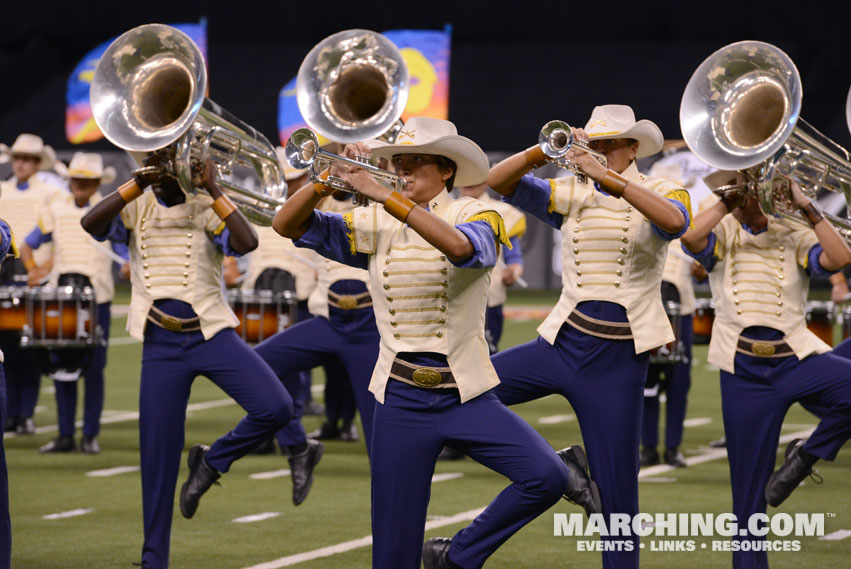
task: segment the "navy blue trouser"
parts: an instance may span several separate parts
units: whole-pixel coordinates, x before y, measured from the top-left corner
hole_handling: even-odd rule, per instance
[[[41,379],[41,375],[37,369],[32,350],[20,348],[20,333],[2,331],[0,335],[0,348],[5,356],[7,387],[6,416],[15,418],[24,417],[32,417],[38,400]]]
[[[90,361],[83,374],[85,379],[83,422],[83,435],[90,437],[98,436],[100,430],[100,418],[104,403],[104,369],[106,365],[107,345],[95,347]],[[60,435],[70,437],[74,434],[79,381],[54,381],[57,407],[57,413]],[[97,321],[102,330],[104,341],[108,341],[110,330],[111,317],[110,310],[111,302],[97,304]]]
[[[672,365],[661,365],[653,364],[649,366],[648,377],[665,373],[667,377],[663,387],[666,394],[665,419],[665,447],[676,448],[682,444],[683,424],[686,415],[688,394],[691,382],[691,367],[693,336],[693,315],[685,315],[681,317],[679,339],[682,343],[686,360]],[[660,403],[658,394],[654,396],[645,396],[641,440],[643,446],[655,448],[658,444]]]
[[[192,383],[197,375],[206,376],[237,402],[248,413],[231,431],[213,443],[206,456],[207,463],[220,472],[227,472],[232,463],[248,453],[286,424],[292,414],[293,401],[273,372],[251,348],[230,328],[223,330],[205,342],[201,332],[179,333],[148,324],[143,346],[139,420],[144,530],[143,562],[151,569],[164,569],[168,567],[169,543],[175,489],[183,446],[186,411]]]
[[[506,406],[522,403],[557,393],[563,395],[573,407],[583,436],[592,478],[599,484],[603,513],[608,520],[611,513],[638,514],[639,434],[642,420],[643,392],[649,361],[649,352],[635,354],[633,341],[603,339],[583,333],[566,324],[560,329],[554,345],[539,337],[534,340],[498,353],[491,358],[501,382],[493,391]],[[603,568],[638,568],[639,547],[636,536],[633,551],[603,551]]]
[[[317,317],[301,322],[278,333],[256,346],[254,350],[272,369],[278,377],[284,377],[325,364],[334,359],[342,363],[351,382],[356,402],[361,414],[365,442],[369,451],[373,411],[375,403],[374,396],[367,390],[378,355],[379,336],[373,322],[371,330],[354,333],[333,324],[327,318]],[[298,444],[296,433],[300,430],[303,443],[304,431],[299,417],[294,417],[287,429],[289,444]],[[372,314],[372,308],[365,308],[358,311],[368,310]],[[289,390],[295,385],[286,385]]]
[[[737,353],[735,361],[735,375],[720,371],[722,406],[730,469],[734,512],[741,527],[751,514],[766,512],[764,488],[775,466],[780,431],[785,416],[792,403],[799,402],[809,409],[817,410],[821,420],[803,447],[806,452],[825,460],[833,460],[841,447],[851,436],[851,362],[831,352],[799,360],[795,357],[777,358],[759,358]],[[767,552],[738,551],[733,553],[733,565],[735,569],[768,568]],[[764,537],[742,536],[741,540],[764,540]]]
[[[485,325],[489,347],[492,354],[498,351],[499,342],[502,336],[504,321],[504,305],[497,305],[499,306],[488,307],[485,314],[486,318]]]
[[[384,403],[375,405],[372,445],[372,501],[373,569],[419,569],[432,478],[437,457],[446,444],[462,450],[470,457],[510,479],[512,483],[469,525],[453,537],[449,556],[452,562],[465,569],[479,569],[491,554],[512,535],[559,500],[568,483],[568,469],[551,447],[532,427],[502,404],[491,390],[461,405],[457,389],[423,389],[390,379],[386,387]]]
[[[0,569],[9,569],[11,565],[11,551],[12,541],[9,508],[8,477],[3,438],[0,435]],[[6,396],[6,385],[4,364],[0,361],[0,425],[5,424]]]

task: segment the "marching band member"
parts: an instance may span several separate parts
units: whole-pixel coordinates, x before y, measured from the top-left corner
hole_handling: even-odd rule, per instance
[[[369,271],[373,306],[381,338],[379,357],[369,386],[376,399],[371,448],[373,553],[373,569],[419,569],[421,549],[425,568],[479,567],[505,540],[552,505],[566,491],[588,509],[596,509],[586,472],[567,466],[538,433],[499,402],[492,391],[499,381],[490,363],[483,329],[489,278],[500,244],[507,243],[503,220],[482,202],[466,198],[452,200],[447,192],[454,185],[479,185],[487,174],[487,158],[472,140],[457,135],[453,124],[445,120],[410,117],[394,144],[371,141],[373,156],[390,158],[397,174],[407,182],[401,194],[377,182],[366,170],[334,164],[330,173],[341,176],[359,192],[375,202],[342,215],[313,210],[328,188],[319,184],[302,188],[281,208],[273,224],[277,232],[328,257]],[[513,481],[472,524],[451,538],[423,539],[432,476],[438,454],[447,442]],[[367,145],[348,145],[343,153],[350,158],[371,155]]]
[[[674,340],[672,330],[661,301],[660,287],[667,244],[687,230],[691,210],[686,190],[666,180],[649,178],[639,173],[634,160],[660,151],[663,137],[657,126],[648,120],[636,121],[631,107],[622,105],[596,106],[584,130],[575,129],[575,137],[588,139],[590,147],[606,156],[608,169],[589,154],[574,148],[569,156],[591,178],[585,184],[573,176],[545,181],[528,173],[547,159],[538,145],[508,158],[491,169],[487,183],[511,203],[562,231],[563,289],[559,302],[538,330],[540,338],[497,354],[491,359],[502,383],[494,390],[502,402],[512,405],[560,392],[574,408],[587,447],[590,470],[599,485],[603,513],[638,514],[638,455],[643,393],[649,362],[649,350]],[[630,549],[603,552],[603,567],[637,567],[640,553],[636,537]]]
[[[36,224],[39,211],[52,195],[62,190],[38,180],[37,173],[52,166],[55,155],[50,147],[44,144],[42,139],[36,135],[24,133],[18,136],[10,149],[3,145],[0,150],[10,156],[14,178],[1,183],[0,207],[9,225],[19,236],[26,235]],[[40,386],[40,375],[36,368],[32,353],[19,347],[20,332],[0,332],[0,348],[7,356],[7,414],[5,430],[28,434],[35,434],[33,417]],[[19,259],[11,259],[4,263],[0,275],[0,283],[25,286],[29,268]],[[34,258],[39,263],[49,263],[50,251],[46,248]]]
[[[29,267],[29,283],[33,285],[42,281],[49,271],[38,266],[33,259],[33,251],[47,243],[53,243],[55,261],[52,265],[52,285],[71,285],[77,288],[93,287],[97,304],[96,325],[101,329],[103,344],[96,346],[84,370],[85,384],[83,433],[80,448],[84,453],[96,454],[101,451],[97,439],[100,429],[100,417],[104,400],[104,372],[111,319],[110,314],[111,301],[114,295],[112,268],[113,259],[81,227],[80,220],[89,207],[101,201],[98,186],[111,183],[115,176],[114,168],[104,169],[101,155],[78,152],[73,155],[68,171],[70,193],[56,193],[39,214],[38,226],[28,235],[22,248],[22,258]],[[68,452],[76,449],[74,438],[77,397],[77,377],[57,377],[54,381],[60,437],[39,448],[41,453]],[[116,252],[127,256],[126,245],[113,245]]]
[[[241,255],[257,247],[257,237],[247,220],[215,183],[215,166],[208,161],[200,185],[209,193],[185,194],[173,178],[164,175],[158,154],[148,155],[144,170],[96,205],[82,218],[83,227],[98,239],[128,243],[130,250],[132,294],[127,326],[131,336],[144,341],[143,348],[139,419],[144,527],[142,566],[151,569],[167,569],[175,484],[184,440],[184,426],[191,385],[197,374],[207,376],[249,413],[235,427],[211,446],[192,445],[188,457],[189,475],[180,492],[180,511],[188,519],[194,515],[201,497],[232,464],[286,424],[292,412],[292,400],[271,370],[233,331],[238,322],[223,296],[221,275],[223,255]],[[141,189],[150,184],[153,192],[143,193]]]
[[[811,275],[826,276],[851,263],[851,249],[794,182],[790,182],[794,204],[813,227],[806,228],[782,219],[764,216],[755,197],[738,189],[728,189],[720,201],[697,216],[694,227],[681,238],[686,249],[707,268],[715,305],[715,320],[707,360],[720,368],[722,405],[730,469],[734,512],[741,524],[753,514],[765,512],[767,503],[778,507],[811,472],[817,459],[832,460],[851,434],[851,362],[829,352],[831,348],[806,328],[805,305]],[[796,439],[787,445],[784,464],[772,475],[783,418],[796,400],[822,410],[817,428],[806,441]],[[766,551],[733,551],[733,564],[735,568],[768,567]],[[706,178],[712,188],[745,182],[743,175],[723,170]],[[733,539],[758,541],[766,538],[749,535]]]
[[[11,526],[9,510],[8,474],[7,470],[3,437],[0,435],[0,569],[10,569],[11,563]],[[17,256],[12,230],[7,222],[0,218],[0,260],[5,259],[11,250]],[[6,381],[4,355],[0,348],[0,424],[4,424],[6,413]]]

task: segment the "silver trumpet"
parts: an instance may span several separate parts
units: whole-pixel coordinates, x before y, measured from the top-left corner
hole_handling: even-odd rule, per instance
[[[327,180],[320,177],[320,173],[334,163],[357,167],[366,170],[380,183],[394,190],[399,191],[405,187],[406,183],[404,179],[397,175],[372,165],[366,159],[360,160],[355,160],[331,153],[320,148],[316,134],[308,128],[295,130],[288,140],[285,150],[287,160],[293,168],[302,169],[309,169],[309,177],[311,181],[323,184],[332,188],[356,194],[356,189],[343,179],[336,176],[328,176]]]
[[[175,177],[184,192],[193,193],[206,161],[210,159],[218,167],[217,183],[249,220],[258,225],[270,225],[286,194],[286,183],[274,149],[265,136],[206,98],[207,78],[203,55],[191,39],[181,31],[167,25],[149,24],[131,29],[115,40],[104,53],[95,71],[91,87],[91,105],[95,122],[108,140],[120,148],[135,153],[156,151],[167,158],[167,173]]]
[[[738,170],[745,175],[745,190],[757,198],[764,213],[805,222],[792,203],[791,181],[796,182],[807,196],[814,200],[819,188],[843,194],[848,208],[851,203],[851,154],[800,118],[802,94],[800,74],[788,55],[771,44],[755,41],[742,41],[725,46],[704,60],[691,77],[682,97],[680,112],[680,124],[684,139],[693,153],[706,164],[722,170]],[[851,244],[851,222],[836,216],[824,215]]]
[[[604,155],[591,149],[585,142],[576,138],[570,126],[565,122],[558,120],[552,120],[545,124],[539,133],[538,142],[541,149],[548,158],[550,163],[573,172],[585,183],[587,177],[580,167],[569,160],[566,154],[573,148],[578,148],[590,154],[600,162],[603,166],[607,166],[607,161]]]

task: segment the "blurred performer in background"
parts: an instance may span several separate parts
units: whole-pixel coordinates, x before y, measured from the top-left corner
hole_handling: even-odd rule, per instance
[[[21,238],[36,226],[39,212],[51,196],[63,190],[39,181],[37,174],[40,169],[46,170],[52,167],[55,154],[38,136],[24,133],[18,136],[11,148],[3,146],[0,150],[10,156],[14,178],[1,183],[0,210],[13,231]],[[19,349],[20,331],[2,331],[0,335],[0,348],[6,354],[7,400],[5,431],[15,431],[25,434],[35,434],[33,416],[39,393],[40,379],[31,351]],[[27,282],[27,272],[32,268],[19,259],[9,259],[4,262],[0,271],[0,284],[25,286]],[[35,263],[50,268],[51,253],[48,247],[35,256]]]
[[[566,465],[538,433],[499,402],[491,390],[499,381],[491,365],[483,331],[489,278],[500,244],[509,244],[501,217],[483,203],[467,198],[452,200],[447,192],[454,186],[482,184],[487,172],[487,157],[473,141],[458,135],[452,122],[415,116],[408,120],[394,144],[371,141],[373,155],[391,158],[396,174],[407,181],[402,193],[388,189],[363,169],[336,165],[331,170],[375,203],[341,215],[314,210],[327,189],[319,183],[299,190],[280,210],[273,225],[278,232],[332,259],[369,271],[376,320],[381,336],[380,354],[369,386],[376,399],[371,448],[372,492],[373,569],[419,569],[421,549],[425,568],[478,567],[509,537],[556,502],[565,491],[592,511],[596,508],[586,473]],[[423,539],[432,476],[438,454],[446,443],[461,449],[471,457],[510,478],[513,482],[467,527],[451,538]],[[351,159],[370,156],[370,149],[362,143],[347,145],[344,154]]]
[[[96,324],[101,330],[103,344],[95,346],[91,355],[82,349],[51,350],[50,356],[55,360],[70,355],[74,361],[84,354],[92,356],[87,363],[73,361],[84,365],[69,376],[62,376],[64,361],[52,361],[57,372],[53,374],[60,436],[40,448],[41,453],[68,452],[76,449],[74,436],[79,370],[85,375],[83,430],[80,448],[84,453],[96,454],[101,451],[97,439],[100,429],[100,418],[104,400],[104,372],[111,319],[110,310],[114,289],[112,266],[115,255],[110,255],[105,245],[96,242],[81,227],[80,220],[90,207],[102,199],[98,191],[100,184],[109,184],[114,180],[115,172],[111,167],[104,169],[101,155],[78,152],[73,155],[68,171],[70,192],[56,193],[39,213],[38,224],[27,236],[21,252],[24,263],[29,267],[29,284],[34,285],[42,281],[52,272],[51,284],[55,286],[72,286],[77,289],[93,288],[97,305]],[[34,262],[33,251],[48,243],[54,243],[54,260],[51,272]],[[126,259],[128,255],[126,244],[113,244],[114,253]]]
[[[718,203],[698,215],[693,228],[682,237],[683,245],[707,268],[715,304],[715,317],[708,361],[720,368],[722,403],[733,498],[733,512],[740,521],[766,511],[766,503],[778,507],[813,470],[812,465],[819,459],[832,460],[851,434],[851,362],[828,352],[832,349],[806,327],[805,306],[811,275],[826,276],[851,263],[851,248],[794,182],[790,182],[794,204],[811,224],[811,229],[782,218],[765,217],[755,196],[741,191],[745,177],[734,172],[721,171],[707,178],[710,187],[732,186]],[[772,475],[782,422],[790,406],[797,401],[824,411],[813,434],[805,441],[796,438],[787,445],[784,464]],[[739,550],[732,553],[735,568],[768,567],[766,551]],[[733,540],[765,540],[764,536],[744,535]]]
[[[185,194],[174,179],[164,174],[164,166],[156,153],[145,158],[145,168],[136,171],[137,180],[128,182],[96,204],[82,219],[82,226],[97,239],[129,244],[132,291],[127,327],[131,336],[143,341],[139,418],[144,530],[142,566],[151,569],[167,568],[175,486],[184,439],[186,408],[195,376],[207,376],[249,413],[234,428],[210,446],[192,445],[188,457],[189,475],[180,492],[180,509],[184,517],[193,518],[201,497],[233,463],[283,427],[292,415],[292,400],[273,372],[234,332],[238,320],[227,304],[222,288],[222,266],[224,254],[237,256],[257,248],[257,237],[249,222],[215,183],[216,167],[208,161],[200,185],[206,192]],[[150,185],[153,191],[145,193],[140,189]]]
[[[631,107],[620,105],[596,106],[584,130],[575,129],[575,136],[606,157],[608,168],[579,148],[572,149],[568,156],[590,179],[584,184],[575,175],[546,181],[528,173],[546,163],[546,157],[538,145],[502,161],[491,169],[487,183],[511,203],[562,231],[563,290],[559,302],[539,329],[540,338],[497,354],[491,359],[502,383],[494,389],[502,402],[511,405],[558,393],[566,397],[574,409],[587,447],[591,473],[599,484],[604,515],[638,513],[639,434],[650,350],[675,339],[661,301],[660,287],[667,245],[687,230],[690,219],[689,195],[683,188],[666,180],[649,178],[639,173],[634,160],[660,151],[663,138],[657,126],[648,120],[636,121]],[[603,553],[603,567],[638,567],[639,549],[636,537],[631,548]]]
[[[0,569],[11,569],[11,525],[9,511],[8,477],[5,454],[5,450],[2,436],[0,436]],[[0,259],[5,259],[10,252],[17,257],[12,231],[8,223],[0,218]],[[0,349],[0,425],[5,421],[6,407],[6,386],[4,354]]]

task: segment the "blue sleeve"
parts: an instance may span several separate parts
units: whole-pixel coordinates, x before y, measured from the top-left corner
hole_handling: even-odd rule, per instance
[[[129,249],[127,245],[123,243],[116,243],[111,243],[113,252],[114,252],[126,261],[129,260]]]
[[[11,229],[8,224],[4,221],[0,220],[0,233],[2,233],[2,243],[0,243],[0,261],[2,261],[11,249],[12,234]]]
[[[818,243],[812,246],[808,254],[808,262],[806,270],[807,274],[811,277],[820,277],[827,278],[839,271],[827,271],[821,264],[819,258],[824,248]]]
[[[40,227],[36,226],[25,238],[25,242],[31,249],[38,249],[42,244],[50,242],[52,239],[52,233],[43,234]]]
[[[551,189],[550,184],[547,180],[538,178],[530,174],[523,176],[513,194],[507,197],[502,200],[531,214],[557,229],[561,228],[563,221],[563,216],[556,212],[549,211]]]
[[[522,265],[523,263],[522,251],[520,243],[520,236],[515,236],[509,239],[513,247],[510,249],[506,247],[503,251],[505,265],[518,264]]]
[[[683,215],[685,219],[685,222],[681,230],[674,233],[668,233],[664,231],[656,225],[651,223],[652,230],[661,238],[670,241],[678,238],[684,234],[688,229],[691,222],[690,216],[688,211],[684,204],[677,200],[668,198],[668,201],[676,205]]]
[[[468,259],[461,262],[455,262],[450,260],[456,267],[463,268],[473,268],[492,267],[496,264],[497,254],[496,236],[492,227],[487,221],[474,221],[458,224],[455,227],[467,236],[474,248],[474,254]]]
[[[700,262],[708,272],[712,271],[717,260],[714,254],[715,247],[717,240],[715,233],[711,232],[708,236],[708,244],[702,251],[696,254],[692,253],[682,244],[682,250],[688,255]]]
[[[233,249],[230,245],[229,241],[230,233],[229,229],[226,227],[218,234],[213,236],[212,242],[222,251],[225,256],[240,257],[244,255],[244,254]]]
[[[122,219],[120,213],[112,219],[105,234],[100,236],[96,235],[91,235],[95,240],[103,242],[108,241],[115,243],[127,244],[129,240],[129,232]]]
[[[300,238],[293,241],[296,246],[313,249],[327,258],[358,268],[367,269],[369,258],[367,254],[358,252],[352,253],[348,232],[341,215],[314,210],[310,227]]]

